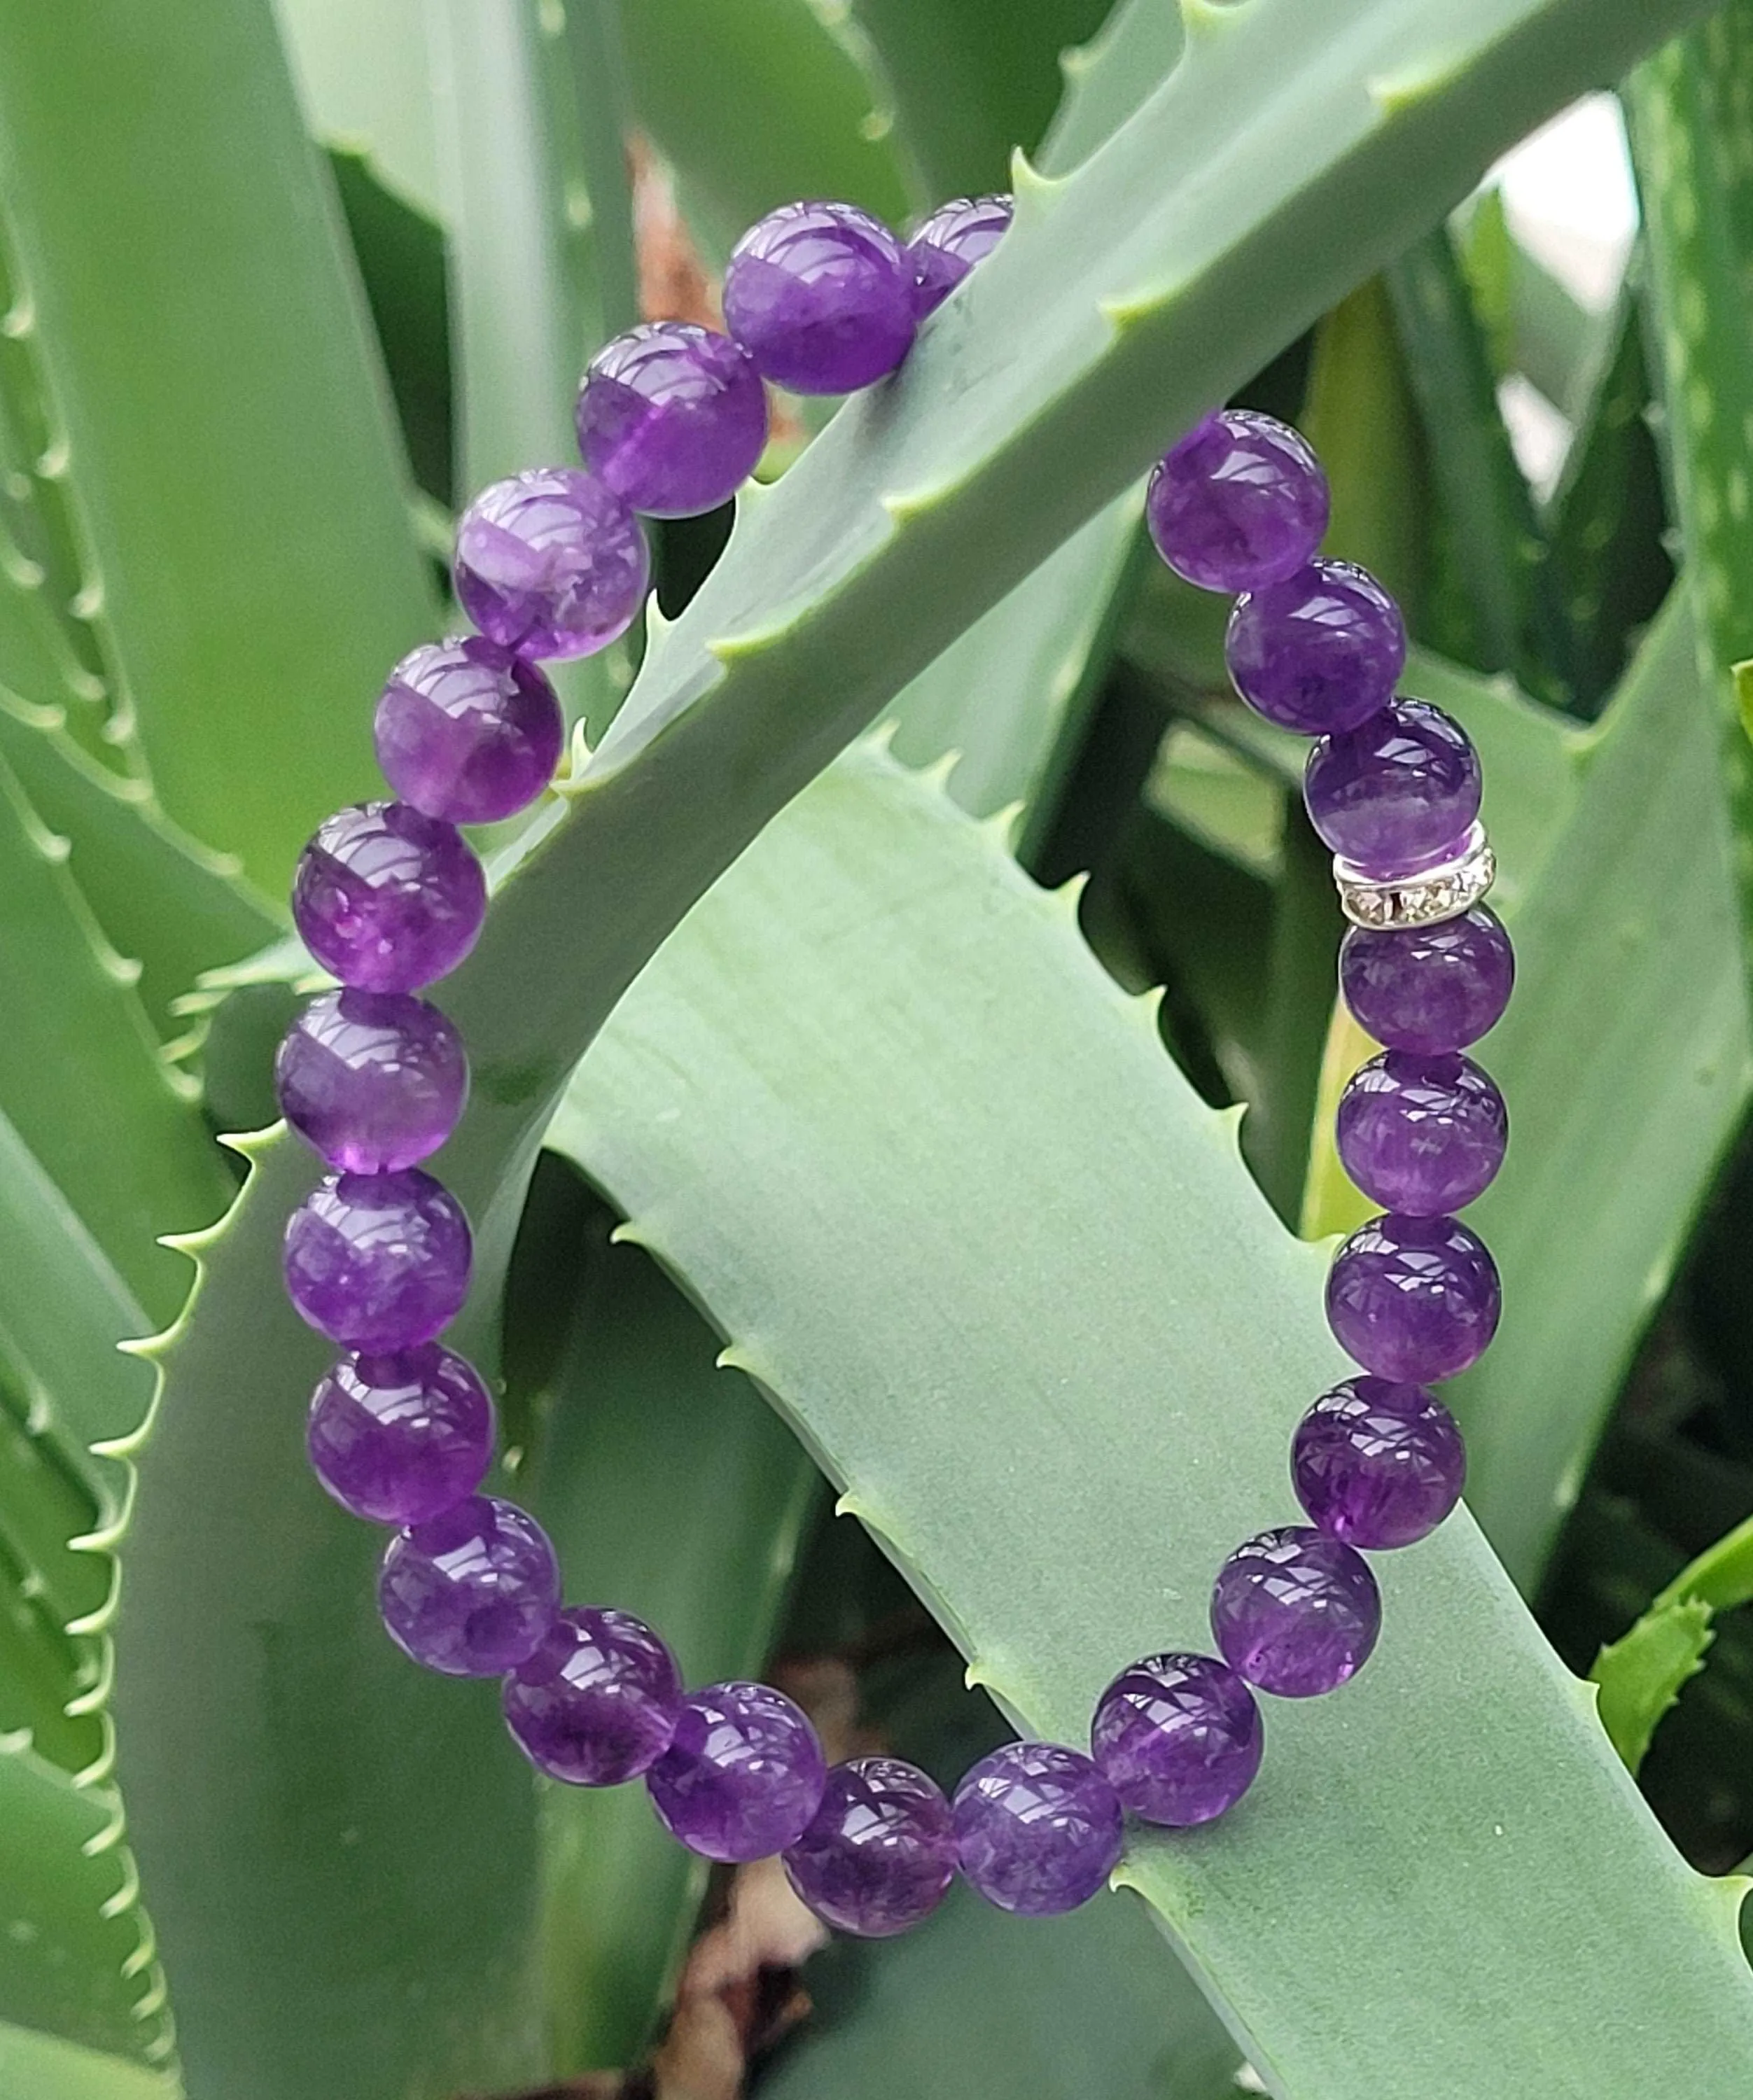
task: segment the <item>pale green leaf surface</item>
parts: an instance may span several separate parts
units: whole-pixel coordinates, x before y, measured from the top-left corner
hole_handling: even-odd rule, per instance
[[[176,1259],[154,1244],[157,1234],[215,1215],[227,1198],[229,1182],[192,1102],[165,1066],[126,968],[105,946],[66,867],[60,844],[41,827],[2,758],[0,764],[0,982],[33,990],[10,1002],[8,1026],[0,1035],[0,1109],[142,1304],[161,1315],[175,1304],[181,1279]]]
[[[123,2058],[104,2054],[23,2027],[0,2025],[0,2095],[6,2100],[181,2100],[181,2087],[174,2072],[155,2071]]]
[[[1066,1917],[1023,1922],[994,1909],[960,1882],[929,1921],[890,1944],[837,1942],[804,1972],[813,2003],[812,2018],[759,2084],[760,2100],[1237,2100],[1237,2049],[1192,1988],[1171,1971],[1141,1905],[1104,1900]]]
[[[0,199],[26,296],[30,336],[56,415],[91,593],[118,685],[167,814],[211,846],[235,851],[270,894],[279,890],[315,816],[371,784],[368,702],[391,662],[435,624],[431,587],[405,524],[404,466],[322,170],[302,126],[265,0],[66,0],[0,11]]]
[[[597,1247],[583,1264],[586,1291],[546,1405],[549,1424],[519,1484],[559,1549],[571,1597],[633,1612],[663,1631],[691,1684],[762,1674],[804,1522],[815,1507],[820,1478],[807,1454],[744,1377],[717,1366],[718,1339],[700,1314],[640,1250]],[[641,1788],[594,1790],[543,1785],[544,1941],[556,2071],[632,2063],[638,2057],[679,1963],[705,1883],[705,1868],[660,1829]]]
[[[327,142],[365,149],[395,187],[431,214],[440,210],[440,180],[425,11],[429,0],[275,0],[275,10],[311,129]]]
[[[119,1807],[113,1793],[101,1786],[86,1789],[28,1750],[0,1747],[0,2019],[55,2034],[67,2040],[152,2062],[163,2062],[171,2049],[171,2032],[148,1928],[139,1912],[134,1865],[122,1839]]]
[[[1106,1676],[1136,1652],[1202,1639],[1206,1584],[1230,1544],[1285,1512],[1284,1438],[1300,1406],[1341,1368],[1319,1314],[1322,1255],[1284,1237],[1236,1168],[1227,1122],[1200,1107],[1162,1052],[1148,1012],[1117,992],[1081,946],[1066,900],[1043,897],[947,805],[867,753],[838,766],[744,857],[629,995],[583,1067],[552,1133],[629,1211],[635,1229],[688,1283],[972,1659],[973,1674],[1032,1729],[1075,1741]],[[1339,1699],[1274,1711],[1266,1774],[1236,1817],[1198,1835],[1135,1839],[1124,1873],[1168,1919],[1273,2090],[1291,2097],[1495,2092],[1738,2093],[1753,2061],[1753,2000],[1725,1905],[1673,1855],[1579,1695],[1464,1517],[1427,1545],[1380,1564],[1389,1632],[1370,1670]],[[1069,1249],[1102,1249],[1067,1288]]]

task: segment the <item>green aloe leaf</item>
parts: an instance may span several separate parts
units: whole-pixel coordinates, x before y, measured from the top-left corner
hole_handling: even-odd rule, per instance
[[[870,37],[894,96],[898,127],[930,192],[937,197],[1002,190],[1008,186],[1010,154],[1019,145],[1032,152],[1059,102],[1061,52],[1093,37],[1107,12],[1106,0],[854,0],[853,17]]]
[[[1694,30],[1668,45],[1632,75],[1624,93],[1644,221],[1651,317],[1650,343],[1675,509],[1686,549],[1685,586],[1693,598],[1702,682],[1723,707],[1724,770],[1736,828],[1743,841],[1753,832],[1753,757],[1746,724],[1735,717],[1729,667],[1753,655],[1753,490],[1747,465],[1747,434],[1753,426],[1753,374],[1744,351],[1753,315],[1746,271],[1753,255],[1753,174],[1746,156],[1745,100],[1753,78],[1753,5],[1734,0]],[[1742,852],[1742,917],[1753,912],[1753,858]]]
[[[164,2063],[172,2054],[172,2032],[151,1932],[139,1910],[137,1876],[123,1837],[120,1807],[113,1792],[101,1785],[84,1789],[28,1749],[0,1744],[0,1870],[7,1930],[0,1936],[0,2019],[150,2064]]]
[[[1161,1052],[1149,1011],[1115,990],[1076,938],[1068,898],[1043,897],[950,805],[868,754],[844,761],[776,823],[667,946],[588,1057],[550,1134],[627,1208],[634,1229],[710,1310],[739,1363],[772,1394],[970,1658],[970,1673],[1030,1727],[1073,1741],[1111,1670],[1152,1646],[1199,1642],[1209,1573],[1234,1541],[1284,1512],[1283,1440],[1298,1410],[1341,1368],[1319,1313],[1322,1255],[1283,1236],[1237,1170],[1229,1121],[1201,1108]],[[1739,2092],[1753,2036],[1753,2000],[1732,1930],[1733,1908],[1671,1851],[1587,1708],[1464,1518],[1426,1546],[1381,1564],[1389,1631],[1371,1669],[1338,1700],[1273,1713],[1266,1776],[1236,1818],[1206,1833],[1135,1839],[1122,1876],[1162,1914],[1274,2092],[1327,2100],[1395,2089]],[[1067,1291],[1067,1247],[1105,1250]]]
[[[433,626],[432,595],[405,523],[404,474],[385,390],[345,266],[333,200],[301,124],[265,0],[144,0],[121,13],[94,0],[7,10],[0,23],[0,212],[19,279],[15,310],[41,369],[80,535],[84,585],[117,686],[168,815],[210,845],[235,852],[270,894],[278,891],[314,816],[370,784],[364,703],[396,655]]]
[[[593,1206],[579,1229],[543,1231],[544,1260],[567,1272],[576,1300],[572,1328],[541,1407],[545,1420],[527,1471],[528,1499],[559,1547],[572,1596],[633,1611],[663,1631],[691,1684],[760,1674],[770,1649],[804,1521],[815,1509],[820,1478],[808,1456],[742,1374],[718,1367],[718,1339],[698,1312],[639,1249],[608,1245],[607,1214]],[[705,1867],[661,1829],[638,1787],[597,1792],[544,1785],[541,1798],[545,1948],[555,2071],[632,2063],[646,2042],[678,1965],[705,1884]]]
[[[23,2027],[0,2025],[0,2089],[36,2100],[181,2100],[181,2086],[174,2072],[152,2070],[122,2058],[104,2054]]]
[[[810,5],[810,0],[752,0],[731,9],[709,0],[622,0],[621,13],[635,115],[678,172],[695,228],[721,262],[745,226],[780,204],[809,195],[843,198],[899,224],[923,198],[912,196],[864,49],[847,31],[848,13]]]
[[[1551,570],[1549,552],[1500,412],[1485,340],[1447,227],[1440,226],[1397,259],[1385,275],[1407,355],[1407,373],[1423,411],[1433,482],[1447,528],[1446,554],[1466,614],[1470,645],[1458,652],[1484,670],[1512,671],[1528,691],[1546,699],[1562,699],[1571,684],[1571,643]]]
[[[140,965],[137,990],[156,1030],[166,1039],[181,1032],[175,1006],[207,969],[243,960],[276,937],[277,919],[236,875],[234,866],[178,829],[158,810],[144,783],[126,780],[96,762],[64,730],[24,721],[0,701],[0,756],[12,770],[32,809],[51,832],[68,841],[68,870],[114,953]]]
[[[0,889],[8,907],[0,917],[0,980],[35,990],[12,1002],[9,1024],[0,1039],[0,1109],[144,1305],[162,1313],[176,1302],[178,1264],[153,1242],[177,1224],[218,1212],[229,1193],[226,1174],[206,1136],[189,1090],[164,1064],[126,964],[105,945],[64,865],[64,847],[38,823],[4,761],[0,760]]]

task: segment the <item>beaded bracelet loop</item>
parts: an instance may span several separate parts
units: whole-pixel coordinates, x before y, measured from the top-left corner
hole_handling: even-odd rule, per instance
[[[1492,1338],[1500,1295],[1490,1254],[1454,1215],[1491,1181],[1508,1137],[1502,1096],[1464,1052],[1499,1017],[1513,979],[1509,942],[1482,899],[1492,876],[1477,756],[1461,727],[1426,701],[1395,697],[1406,639],[1393,598],[1362,569],[1318,557],[1329,499],[1318,461],[1294,430],[1243,409],[1208,415],[1159,461],[1148,491],[1148,530],[1169,567],[1200,588],[1235,593],[1225,657],[1240,698],[1269,721],[1314,738],[1305,795],[1352,924],[1340,958],[1343,997],[1381,1049],[1351,1078],[1337,1110],[1340,1158],[1383,1212],[1338,1249],[1327,1288],[1329,1322],[1361,1372],[1318,1398],[1295,1432],[1290,1474],[1306,1522],[1262,1531],[1218,1570],[1209,1614],[1218,1656],[1164,1651],[1124,1668],[1096,1702],[1088,1747],[1012,1742],[972,1767],[951,1798],[903,1760],[867,1757],[829,1768],[806,1715],[772,1687],[737,1681],[686,1692],[669,1648],[638,1618],[607,1607],[564,1608],[554,1550],[528,1513],[480,1489],[495,1451],[494,1403],[478,1373],[437,1339],[467,1296],[472,1242],[461,1207],[424,1167],[463,1114],[469,1070],[457,1031],[420,993],[469,954],[485,915],[485,880],[458,827],[513,816],[544,792],[561,757],[563,718],[538,661],[589,655],[626,631],[644,598],[650,561],[637,515],[687,516],[726,501],[753,470],[767,439],[766,382],[828,395],[876,383],[903,361],[917,328],[1005,232],[1009,198],[955,199],[903,244],[855,206],[801,202],[769,214],[736,244],[723,287],[727,334],[676,322],[634,328],[591,360],[576,403],[581,468],[536,467],[484,490],[458,522],[454,586],[479,633],[418,647],[394,668],[376,706],[375,750],[394,798],[341,810],[317,829],[297,868],[293,912],[311,956],[339,982],[295,1017],[276,1060],[282,1111],[331,1170],[286,1225],[285,1282],[299,1316],[344,1351],[311,1398],[307,1450],[321,1486],[352,1515],[392,1528],[378,1590],[389,1636],[417,1664],[458,1677],[499,1677],[509,1733],[540,1771],[583,1787],[644,1780],[655,1812],[683,1845],[721,1862],[780,1855],[799,1896],[837,1930],[881,1937],[927,1916],[959,1871],[992,1904],[1027,1915],[1069,1910],[1102,1886],[1121,1854],[1125,1817],[1182,1829],[1222,1815],[1253,1783],[1265,1742],[1256,1692],[1298,1698],[1331,1692],[1365,1665],[1380,1633],[1380,1595],[1364,1555],[1424,1538],[1455,1506],[1465,1469],[1459,1432],[1426,1386],[1466,1368]]]

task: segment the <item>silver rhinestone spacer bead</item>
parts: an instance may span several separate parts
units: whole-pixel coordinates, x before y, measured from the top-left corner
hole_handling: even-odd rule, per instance
[[[1336,856],[1334,876],[1344,915],[1352,924],[1369,929],[1399,929],[1428,926],[1462,915],[1486,897],[1497,874],[1495,858],[1482,826],[1476,821],[1464,840],[1461,851],[1450,862],[1414,876],[1389,880],[1372,880],[1355,863]]]

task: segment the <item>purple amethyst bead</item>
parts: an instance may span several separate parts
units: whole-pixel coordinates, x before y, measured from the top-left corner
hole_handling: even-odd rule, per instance
[[[1465,1451],[1460,1432],[1448,1410],[1421,1387],[1365,1375],[1347,1380],[1321,1396],[1302,1418],[1293,1442],[1291,1472],[1298,1501],[1320,1531],[1353,1547],[1374,1551],[1402,1547],[1420,1540],[1442,1524],[1456,1505],[1465,1482]]]
[[[417,1168],[395,1173],[329,1176],[291,1214],[284,1233],[284,1277],[294,1308],[306,1322],[343,1348],[373,1353],[405,1350],[431,1339],[459,1311],[467,1294],[472,1259],[470,1230],[461,1206],[434,1178]]]
[[[1382,708],[1357,730],[1323,738],[1310,754],[1305,774],[1305,801],[1314,830],[1335,854],[1357,865],[1371,880],[1383,880],[1418,873],[1454,856],[1479,813],[1482,783],[1479,758],[1463,728],[1443,711],[1421,699],[1399,699]]]
[[[307,1449],[313,1469],[325,1489],[348,1512],[365,1520],[400,1526],[423,1524],[475,1493],[492,1462],[496,1418],[491,1398],[477,1373],[461,1357],[430,1342],[399,1353],[345,1356],[326,1374],[313,1394],[307,1427]]]
[[[1502,1095],[1486,1072],[1455,1052],[1430,1056],[1384,1050],[1353,1074],[1340,1097],[1336,1116],[1336,1149],[1347,1172],[1360,1190],[1385,1209],[1424,1217],[1454,1212],[1475,1200],[1493,1180],[1502,1163],[1508,1141],[1508,1114]]]
[[[1405,663],[1407,638],[1393,598],[1365,570],[1346,562],[1319,560],[1239,598],[1230,615],[1225,641],[1225,658],[1233,683],[1242,699],[1266,720],[1310,737],[1340,734],[1359,728],[1390,700]]]
[[[489,823],[511,816],[532,803],[551,781],[563,748],[565,726],[559,700],[546,678],[534,665],[482,636],[466,636],[418,647],[395,665],[378,703],[374,726],[376,757],[382,771],[400,800],[430,816],[458,824]]]
[[[547,1775],[570,1785],[593,1787],[617,1785],[644,1773],[669,1746],[683,1700],[680,1676],[669,1648],[650,1627],[634,1616],[614,1609],[563,1610],[534,1653],[506,1677],[502,1705],[510,1732],[530,1762]]]
[[[766,377],[799,395],[841,395],[870,385],[898,367],[911,346],[916,326],[912,265],[889,229],[860,208],[845,203],[809,201],[789,204],[770,214],[744,233],[732,252],[723,283],[723,307],[727,329]]]
[[[554,1549],[541,1526],[521,1507],[497,1498],[475,1495],[431,1520],[399,1532],[386,1550],[380,1574],[378,1602],[390,1636],[413,1660],[444,1674],[467,1677],[498,1676],[524,1662],[541,1643],[554,1620],[559,1603],[559,1575]]]
[[[752,359],[726,336],[692,324],[669,320],[639,326],[608,342],[588,366],[579,392],[575,416],[580,451],[586,465],[635,511],[664,518],[693,516],[725,504],[753,471],[766,444],[769,417],[765,388]]]
[[[1263,1729],[1258,1707],[1248,1688],[1232,1670],[1213,1657],[1168,1652],[1147,1657],[1120,1673],[1103,1692],[1095,1710],[1091,1736],[1093,1758],[1125,1807],[1152,1823],[1181,1828],[1202,1824],[1224,1814],[1243,1794],[1257,1773],[1263,1750]]]
[[[475,946],[486,911],[486,885],[480,864],[453,826],[396,801],[375,801],[344,809],[325,821],[303,850],[295,876],[291,905],[298,933],[317,963],[347,986],[373,992],[414,991],[454,970]]]
[[[1366,1370],[1390,1380],[1424,1384],[1460,1374],[1482,1354],[1495,1332],[1501,1310],[1501,1289],[1495,1266],[1482,1241],[1452,1216],[1420,1217],[1390,1212],[1367,1223],[1343,1243],[1335,1257],[1326,1289],[1329,1324],[1343,1348]]]
[[[1324,1694],[1351,1679],[1367,1660],[1380,1631],[1380,1590],[1367,1564],[1352,1547],[1312,1528],[1290,1526],[1264,1532],[1238,1547],[1220,1569],[1213,1590],[1211,1618],[1214,1636],[1230,1665],[1252,1683],[1278,1696],[1301,1698]]]
[[[1394,930],[1352,928],[1340,951],[1340,986],[1346,1004],[1359,1024],[1378,1042],[1394,1049],[1429,1055],[1464,1048],[1485,1034],[1502,1017],[1515,981],[1513,950],[1502,924],[1490,909],[1481,905],[1456,918],[1416,929]]]
[[[976,266],[999,244],[1012,223],[1014,203],[1009,194],[990,194],[975,197],[957,197],[940,206],[921,225],[910,240],[907,252],[914,276],[916,315],[921,320],[935,311]]]
[[[1051,1915],[1074,1909],[1103,1886],[1119,1857],[1124,1834],[1121,1805],[1113,1787],[1091,1759],[1068,1747],[1038,1742],[1007,1744],[969,1768],[955,1793],[952,1811],[959,1864],[966,1879],[982,1896],[1002,1909],[1027,1916]]]
[[[571,659],[597,652],[625,633],[640,609],[650,577],[649,551],[637,521],[624,501],[594,474],[557,466],[528,470],[487,488],[464,514],[457,527],[454,583],[462,609],[489,639],[528,658]]]
[[[1289,576],[1309,562],[1327,528],[1329,509],[1328,483],[1314,453],[1298,432],[1274,418],[1247,409],[1225,409],[1204,417],[1164,456],[1153,472],[1147,492],[1146,522],[1163,561],[1177,574],[1200,588],[1218,591],[1250,591]]]
[[[935,1783],[911,1764],[890,1757],[866,1757],[831,1768],[821,1805],[805,1833],[783,1855],[785,1869],[794,1890],[816,1915],[841,1932],[868,1938],[891,1937],[920,1922],[938,1906],[953,1879],[956,1855],[949,1804]]]
[[[646,1783],[658,1816],[681,1843],[707,1857],[722,1861],[747,1861],[780,1853],[801,1837],[821,1804],[826,1781],[825,1762],[814,1728],[800,1709],[777,1689],[750,1682],[732,1681],[695,1692],[683,1702],[670,1746],[646,1774]]]
[[[467,1099],[469,1067],[460,1035],[438,1009],[411,995],[367,992],[343,988],[312,999],[294,1020],[276,1055],[275,1079],[280,1107],[289,1124],[335,1169],[363,1174],[397,1171],[418,1163],[441,1147],[454,1129]]]

